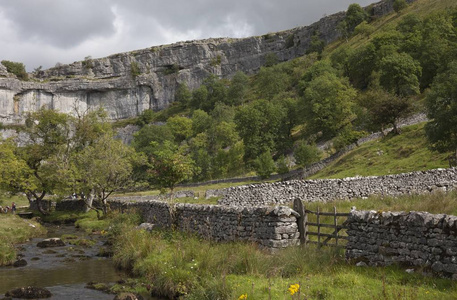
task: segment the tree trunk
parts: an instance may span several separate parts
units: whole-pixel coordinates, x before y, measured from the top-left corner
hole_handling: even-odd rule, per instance
[[[42,201],[46,194],[46,193],[44,190],[39,197],[35,192],[30,192],[26,194],[30,204],[33,200],[37,203],[36,204],[37,208],[40,213],[44,215],[48,215],[50,207],[49,206],[48,210],[44,210],[42,206]]]

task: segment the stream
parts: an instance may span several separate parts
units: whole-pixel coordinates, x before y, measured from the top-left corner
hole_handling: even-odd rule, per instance
[[[87,239],[92,239],[96,242],[92,246],[74,245],[69,244],[70,240],[62,247],[39,248],[36,244],[46,237],[32,239],[24,244],[17,245],[19,255],[27,261],[27,265],[22,267],[15,267],[9,266],[0,268],[0,299],[8,291],[18,287],[35,286],[48,289],[53,296],[47,299],[63,300],[89,299],[112,300],[116,296],[84,287],[88,282],[107,283],[113,283],[123,279],[127,279],[127,275],[120,271],[116,270],[112,259],[97,256],[106,239],[100,235],[89,235],[71,226],[65,225],[61,226],[47,226],[48,231],[47,238],[60,237],[65,234]],[[152,300],[157,299],[142,295],[144,299]]]

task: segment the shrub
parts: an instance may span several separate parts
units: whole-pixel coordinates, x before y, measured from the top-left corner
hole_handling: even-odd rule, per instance
[[[131,73],[133,77],[139,76],[141,73],[138,63],[136,61],[132,61],[131,64]]]
[[[406,1],[407,0],[395,0],[393,4],[394,11],[398,13],[399,12],[407,7],[408,5]]]
[[[319,160],[321,156],[320,150],[314,145],[310,145],[305,142],[303,140],[298,143],[297,149],[296,147],[294,155],[297,165],[299,165],[303,167]]]
[[[272,173],[276,170],[276,167],[273,159],[269,150],[260,155],[255,161],[255,167],[256,173],[262,178],[260,179],[265,179],[269,178]]]
[[[8,72],[13,74],[17,76],[18,79],[23,80],[28,80],[28,75],[25,69],[25,65],[22,63],[4,60],[0,62],[6,67]]]

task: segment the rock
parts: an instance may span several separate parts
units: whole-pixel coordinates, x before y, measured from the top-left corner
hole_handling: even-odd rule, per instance
[[[136,227],[136,228],[141,230],[145,230],[149,232],[151,232],[155,227],[155,225],[151,223],[143,223]]]
[[[27,265],[27,261],[24,259],[19,259],[13,263],[13,267],[22,267]]]
[[[122,293],[115,296],[114,300],[143,300],[143,297],[139,295],[137,295],[133,293]]]
[[[65,243],[59,238],[49,238],[51,239],[46,239],[38,243],[37,242],[37,247],[43,248],[54,247],[60,247],[65,246]]]
[[[359,267],[367,267],[368,266],[365,262],[361,261],[357,263],[356,266]]]
[[[413,269],[406,269],[406,271],[405,269],[406,273],[411,274],[415,272],[415,270]]]
[[[11,290],[6,293],[5,296],[8,297],[23,299],[35,299],[48,298],[52,296],[51,292],[47,289],[43,288],[29,286],[27,287],[23,287]]]

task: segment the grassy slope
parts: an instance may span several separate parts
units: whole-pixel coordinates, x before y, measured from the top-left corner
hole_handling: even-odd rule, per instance
[[[12,263],[16,258],[16,253],[13,244],[24,242],[30,238],[39,236],[44,234],[47,231],[37,223],[33,221],[27,220],[22,219],[15,215],[9,214],[0,214],[0,266]]]
[[[424,130],[424,123],[403,128],[401,135],[389,135],[381,139],[364,144],[340,158],[310,178],[314,179],[321,178],[340,178],[356,176],[364,176],[394,174],[414,171],[448,167],[447,153],[437,153],[427,148],[427,142]]]

